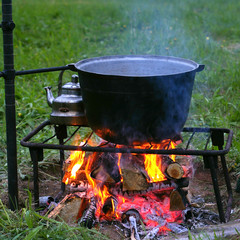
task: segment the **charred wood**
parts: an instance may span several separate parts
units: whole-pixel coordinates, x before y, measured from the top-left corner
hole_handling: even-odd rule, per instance
[[[96,170],[99,168],[100,171],[104,172],[105,175],[108,176],[109,180],[115,182],[115,183],[120,182],[121,178],[118,165],[118,154],[116,153],[109,153],[105,152],[107,153],[95,153],[93,157],[93,162],[92,166],[95,166],[93,170],[91,171]],[[113,145],[109,143],[107,146]]]
[[[112,215],[114,214],[115,210],[117,207],[118,202],[116,198],[112,196],[108,198],[107,198],[102,208],[102,212],[107,216]]]
[[[129,230],[130,231],[125,232],[125,236],[128,237],[130,237],[131,240],[140,240],[140,238],[137,227],[137,223],[139,223],[140,225],[141,216],[137,210],[133,209],[129,209],[129,210],[123,213],[121,217],[122,218],[122,222],[123,226]]]
[[[130,216],[134,216],[137,222],[138,222],[139,224],[142,219],[140,213],[135,209],[129,209],[129,210],[123,213],[121,217],[122,221],[123,224],[124,222],[124,224],[129,222],[129,220]]]
[[[78,192],[82,192],[86,191],[91,187],[88,183],[88,182],[83,181],[79,181],[78,185],[76,182],[72,182],[70,185],[70,191],[71,193]]]
[[[189,181],[190,181],[188,177],[183,177],[185,178],[176,179],[172,181],[173,183],[172,185],[176,187],[174,188],[187,188],[189,185]]]
[[[96,202],[95,197],[92,197],[90,200],[89,206],[84,212],[82,217],[79,222],[80,225],[86,227],[90,229],[93,227],[95,219],[96,206]]]
[[[116,182],[106,170],[102,165],[100,165],[91,172],[91,177],[97,180],[102,182],[103,184],[108,183],[116,183]]]
[[[78,211],[77,220],[82,218],[83,214],[89,207],[89,199],[86,198],[82,198],[82,200],[80,204],[79,210]]]

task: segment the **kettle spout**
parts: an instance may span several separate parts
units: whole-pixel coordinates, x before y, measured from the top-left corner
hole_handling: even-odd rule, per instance
[[[52,87],[51,87],[47,86],[49,87],[44,87],[45,91],[46,89],[47,102],[50,107],[52,107],[53,102],[54,98],[51,90]]]

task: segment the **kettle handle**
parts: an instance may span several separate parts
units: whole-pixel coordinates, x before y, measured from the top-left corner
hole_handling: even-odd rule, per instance
[[[58,80],[58,96],[62,95],[61,94],[62,86],[62,81],[63,75],[65,71],[66,70],[62,70],[59,75]]]

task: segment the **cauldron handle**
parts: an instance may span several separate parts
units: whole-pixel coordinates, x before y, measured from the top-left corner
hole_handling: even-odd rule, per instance
[[[196,70],[196,72],[198,72],[202,71],[205,67],[205,65],[201,64],[200,63]]]

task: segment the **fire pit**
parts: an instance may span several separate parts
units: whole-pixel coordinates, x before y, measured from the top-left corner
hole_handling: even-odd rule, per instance
[[[68,150],[73,151],[73,155],[77,154],[77,158],[71,157],[65,161],[65,170],[63,174],[62,194],[65,189],[65,184],[69,184],[70,194],[71,196],[76,194],[82,198],[81,213],[78,217],[78,221],[83,225],[91,227],[96,219],[101,220],[118,220],[130,228],[136,233],[136,228],[138,221],[142,222],[153,231],[165,233],[173,227],[172,222],[175,224],[183,221],[183,214],[182,210],[191,205],[190,204],[187,197],[187,188],[191,174],[191,166],[180,165],[174,161],[174,157],[201,156],[204,160],[205,166],[210,168],[219,216],[220,222],[225,222],[229,220],[232,203],[232,191],[226,164],[225,156],[230,148],[232,137],[232,131],[228,129],[208,128],[184,128],[181,133],[182,139],[178,139],[166,140],[160,148],[150,144],[139,147],[128,146],[113,144],[105,141],[97,145],[92,143],[91,139],[92,133],[81,145],[67,145],[67,143],[73,136],[67,136],[67,128],[76,128],[75,132],[85,126],[54,126],[48,120],[36,128],[21,141],[22,146],[29,147],[34,167],[34,198],[37,207],[39,202],[38,175],[38,161],[43,160],[43,149],[53,149],[60,150],[60,160],[64,164],[64,156],[63,151]],[[219,158],[224,173],[226,186],[228,191],[228,195],[226,211],[224,211],[223,202],[222,198],[220,194],[216,170]],[[61,144],[52,144],[53,138],[46,139],[42,142],[29,141],[41,131],[54,127],[56,134],[55,138],[59,140]],[[151,176],[147,169],[147,157],[153,157],[149,162],[161,161],[161,168],[159,162],[156,164],[161,171],[161,174]],[[201,145],[205,147],[198,149],[193,149],[195,139],[204,139]],[[218,147],[218,150],[212,150],[212,146]],[[147,209],[153,209],[150,214]],[[176,144],[182,142],[179,146]]]
[[[43,157],[43,149],[60,149],[60,160],[62,168],[62,190],[56,198],[55,203],[61,199],[67,185],[70,192],[59,205],[61,207],[63,203],[77,195],[81,200],[76,219],[81,225],[91,228],[96,222],[117,221],[130,230],[129,234],[140,240],[139,226],[144,225],[149,234],[164,234],[184,221],[183,211],[192,206],[188,196],[189,181],[194,172],[189,155],[202,156],[206,167],[210,168],[216,198],[220,221],[225,222],[229,219],[232,202],[232,192],[224,155],[229,151],[233,132],[227,129],[195,128],[186,128],[182,129],[187,117],[195,74],[203,69],[205,65],[200,65],[192,61],[173,57],[149,56],[109,56],[84,60],[68,66],[73,70],[78,71],[80,84],[78,85],[76,76],[58,91],[63,93],[54,100],[48,86],[47,90],[48,101],[53,108],[50,121],[44,122],[21,141],[21,145],[29,147],[34,166],[34,192],[36,207],[39,203],[38,176],[38,163]],[[228,202],[225,216],[217,179],[216,169],[219,155],[220,156],[226,184],[228,191]],[[54,127],[55,135],[45,140],[41,143],[29,142],[31,138],[47,127]],[[75,145],[66,144],[77,132],[85,128],[88,123],[91,131],[88,137]],[[205,139],[200,150],[191,149],[194,139],[199,141],[201,133]],[[64,161],[64,149],[73,151],[68,159]],[[78,116],[78,107],[81,112],[79,122],[73,121],[71,116]],[[182,164],[175,159],[182,156],[187,164]],[[102,138],[95,142],[91,139],[94,134]],[[58,140],[59,144],[50,143],[55,136]],[[57,208],[50,213],[50,217],[56,214]],[[210,146],[217,146],[219,150],[212,150]],[[73,131],[68,129],[73,126],[78,127]],[[67,132],[73,132],[69,138]],[[59,74],[61,79],[64,70]],[[85,118],[83,108],[87,114]],[[67,121],[61,122],[67,117]]]

